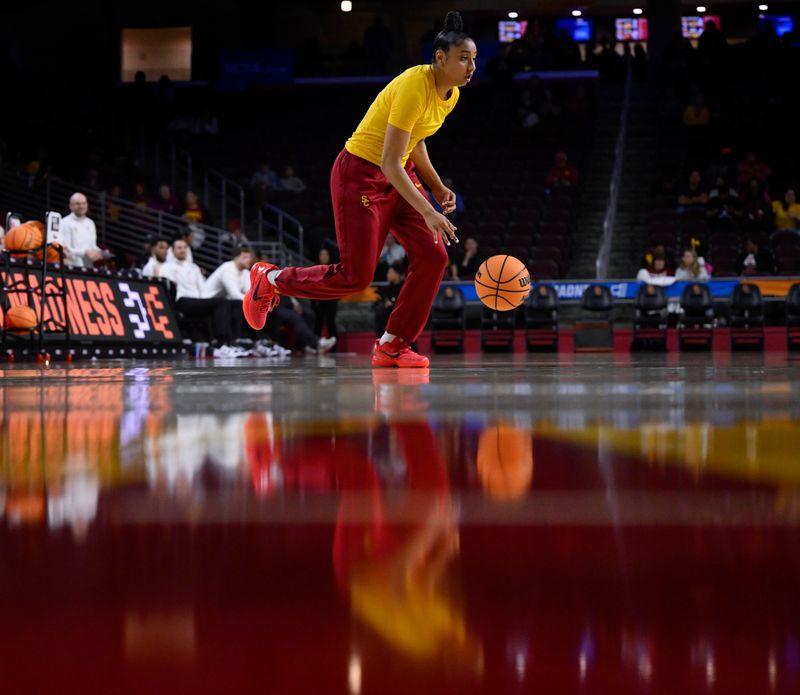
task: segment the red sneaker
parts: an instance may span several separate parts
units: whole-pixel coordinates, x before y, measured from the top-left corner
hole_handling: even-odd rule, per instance
[[[280,303],[279,291],[267,280],[267,272],[279,269],[276,265],[264,262],[257,262],[252,266],[250,274],[251,286],[243,301],[243,313],[249,325],[256,330],[264,328],[268,314]]]
[[[425,368],[429,366],[429,359],[411,350],[410,346],[401,338],[398,337],[393,340],[382,345],[380,344],[380,340],[376,340],[373,351],[372,364],[375,367]]]

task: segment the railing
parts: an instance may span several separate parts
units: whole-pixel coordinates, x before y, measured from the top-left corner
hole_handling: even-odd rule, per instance
[[[291,258],[290,263],[294,265],[308,265],[312,262],[305,257],[304,240],[304,228],[301,222],[281,209],[269,204],[264,204],[258,213],[258,236],[259,240],[263,239],[265,231],[276,237],[278,242],[282,244]]]
[[[229,258],[239,239],[232,233],[214,226],[191,223],[182,217],[138,206],[129,201],[61,181],[49,180],[39,188],[31,188],[27,176],[16,170],[0,166],[0,201],[2,205],[33,219],[43,219],[45,211],[54,210],[66,212],[70,196],[77,191],[85,192],[89,203],[89,216],[96,224],[99,243],[137,258],[144,253],[144,242],[158,235],[171,239],[191,227],[196,235],[192,249],[194,262],[210,271]],[[278,265],[304,265],[308,262],[294,251],[286,248],[281,240],[294,238],[288,232],[274,241],[254,242],[254,246]]]
[[[202,199],[203,205],[215,219],[220,222],[219,226],[225,228],[229,219],[237,218],[242,232],[246,232],[246,208],[244,187],[218,170],[198,166],[193,159],[192,154],[175,143],[158,139],[153,146],[143,148],[143,161],[155,172],[155,184],[169,183],[176,194],[192,190]]]
[[[626,141],[627,127],[632,81],[632,62],[629,58],[627,62],[623,101],[620,118],[620,126],[615,149],[614,164],[610,181],[609,200],[603,224],[603,234],[596,261],[596,279],[605,279],[607,275],[611,248],[613,241],[619,190],[621,179],[625,145]]]

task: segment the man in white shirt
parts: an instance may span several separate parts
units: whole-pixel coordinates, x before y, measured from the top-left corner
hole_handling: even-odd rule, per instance
[[[48,241],[58,241],[64,247],[66,265],[78,267],[90,267],[104,257],[97,245],[97,237],[95,224],[88,216],[88,200],[84,194],[77,192],[70,197],[69,205],[71,213],[62,219],[58,238],[48,238]]]
[[[221,345],[228,345],[231,337],[229,304],[224,297],[204,297],[205,279],[200,268],[188,258],[188,244],[182,239],[177,239],[173,244],[174,258],[161,267],[160,276],[170,280],[176,285],[176,308],[185,316],[191,318],[208,318],[214,327],[209,331],[212,337]]]
[[[235,250],[233,259],[222,264],[206,279],[203,297],[223,297],[229,300],[241,302],[250,287],[250,269],[254,261],[254,254],[251,248],[243,246]]]
[[[167,257],[169,249],[169,240],[165,237],[157,237],[151,247],[151,255],[148,261],[142,269],[142,275],[146,277],[161,277],[161,272],[167,261]]]

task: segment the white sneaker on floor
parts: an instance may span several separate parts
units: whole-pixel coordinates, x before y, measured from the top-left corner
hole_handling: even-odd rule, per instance
[[[241,347],[229,345],[223,345],[214,349],[213,358],[237,358],[252,356],[252,351],[241,348]]]
[[[317,345],[317,354],[321,355],[325,354],[331,350],[335,345],[337,341],[337,337],[329,337],[325,338],[319,338]]]

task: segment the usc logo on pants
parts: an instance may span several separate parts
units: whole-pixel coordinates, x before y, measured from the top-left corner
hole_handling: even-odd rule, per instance
[[[369,207],[370,203],[369,199],[366,195],[362,195],[361,198],[361,202],[364,207]]]

